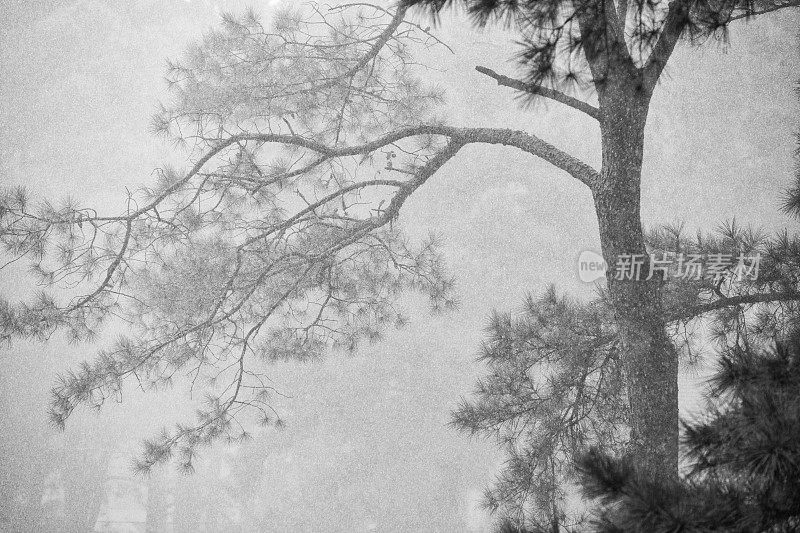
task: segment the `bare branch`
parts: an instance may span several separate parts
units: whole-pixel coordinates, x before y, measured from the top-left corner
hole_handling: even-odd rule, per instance
[[[399,129],[384,135],[372,141],[359,145],[334,148],[306,138],[297,136],[273,134],[243,134],[234,136],[226,140],[213,150],[217,152],[228,146],[245,141],[255,141],[267,143],[278,143],[306,148],[328,157],[339,157],[365,154],[409,137],[427,135],[439,135],[461,141],[465,144],[475,143],[498,144],[515,147],[540,158],[565,171],[590,187],[599,175],[592,167],[532,134],[526,132],[496,128],[463,128],[441,125],[423,125]]]
[[[491,69],[476,65],[475,70],[496,80],[499,85],[509,87],[522,92],[539,95],[561,103],[580,111],[599,121],[599,110],[595,107],[578,99],[565,94],[559,91],[538,85],[528,83],[499,74]]]

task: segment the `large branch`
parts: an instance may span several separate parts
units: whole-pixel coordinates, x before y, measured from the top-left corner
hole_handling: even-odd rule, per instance
[[[493,128],[463,128],[441,125],[424,125],[398,129],[367,143],[352,146],[332,147],[314,140],[295,135],[271,134],[241,134],[232,136],[214,147],[212,152],[217,153],[227,147],[238,143],[250,141],[290,145],[308,149],[330,158],[351,156],[369,153],[406,138],[425,135],[438,135],[467,144],[481,143],[486,144],[496,144],[515,147],[525,152],[540,158],[562,170],[591,187],[599,175],[595,169],[582,161],[532,134],[516,130]]]
[[[227,148],[239,143],[249,141],[284,144],[308,149],[323,155],[326,159],[366,154],[405,138],[424,135],[439,135],[472,143],[499,144],[515,147],[540,158],[565,171],[590,187],[599,175],[595,169],[585,163],[537,137],[526,132],[493,128],[462,128],[440,125],[423,125],[403,128],[388,133],[372,141],[360,145],[335,147],[298,135],[274,134],[240,134],[231,136],[216,143],[192,168],[184,177],[171,185],[149,203],[124,216],[92,217],[94,221],[125,221],[133,219],[153,209],[167,197],[190,181],[215,156]]]
[[[752,294],[721,298],[717,300],[697,305],[668,317],[667,321],[686,320],[698,317],[709,312],[742,305],[751,305],[761,303],[793,301],[800,301],[800,293],[796,292],[782,292],[778,293],[768,293]]]
[[[219,154],[229,147],[246,142],[273,143],[303,148],[319,154],[320,158],[309,166],[313,168],[320,160],[368,154],[406,138],[425,135],[443,136],[449,139],[448,147],[437,154],[415,173],[415,178],[407,182],[376,180],[356,183],[314,204],[297,215],[298,219],[320,205],[349,191],[371,185],[389,185],[399,187],[398,193],[384,212],[385,216],[369,219],[367,233],[397,216],[400,207],[407,197],[459,151],[465,145],[478,143],[511,146],[537,157],[566,172],[591,188],[600,176],[594,168],[534,135],[521,131],[493,128],[463,128],[441,125],[425,125],[404,128],[385,134],[370,142],[352,146],[330,146],[324,143],[298,135],[249,133],[235,135],[219,141],[207,151],[183,177],[168,187],[148,203],[125,215],[113,216],[90,216],[78,219],[72,218],[59,222],[66,224],[76,224],[82,222],[125,222],[127,229],[125,241],[107,270],[105,280],[92,294],[79,300],[70,310],[74,310],[90,302],[107,287],[120,265],[127,246],[133,221],[151,211],[158,217],[158,206],[167,198],[200,174],[203,167]]]
[[[584,113],[597,120],[599,119],[599,110],[595,107],[587,103],[556,90],[544,87],[540,85],[528,83],[502,75],[488,68],[476,65],[475,70],[496,80],[499,85],[509,87],[522,92],[543,96],[571,107]]]

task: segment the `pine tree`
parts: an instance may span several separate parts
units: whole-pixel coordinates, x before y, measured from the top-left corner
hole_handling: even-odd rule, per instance
[[[640,193],[645,128],[650,101],[664,69],[679,41],[699,44],[714,36],[724,37],[731,22],[785,7],[796,7],[796,1],[778,5],[733,0],[718,2],[683,0],[664,2],[645,0],[610,2],[594,0],[567,1],[555,0],[405,0],[406,5],[424,6],[435,18],[447,7],[462,6],[478,25],[500,22],[520,32],[522,45],[518,58],[528,74],[526,80],[513,80],[484,68],[478,70],[497,79],[498,83],[528,93],[532,97],[548,97],[595,117],[599,123],[602,145],[602,167],[594,174],[587,175],[586,183],[594,198],[603,256],[608,265],[616,265],[621,257],[634,255],[644,257],[643,271],[649,271],[647,240],[641,224]],[[644,280],[616,279],[611,268],[607,271],[608,297],[614,311],[614,322],[621,340],[620,349],[629,402],[630,443],[638,461],[653,471],[677,473],[678,450],[678,355],[664,327],[665,297],[661,275]],[[589,86],[597,93],[598,108],[576,101],[557,89],[565,87],[578,88]],[[721,298],[719,305],[733,304]]]
[[[208,401],[193,423],[179,424],[146,444],[140,463],[142,470],[173,456],[188,470],[199,447],[216,440],[246,438],[251,426],[237,422],[249,412],[265,424],[282,424],[270,406],[271,389],[263,369],[269,362],[288,359],[312,360],[332,349],[354,350],[360,342],[378,340],[386,327],[406,321],[395,305],[400,292],[418,290],[429,295],[434,311],[454,305],[453,284],[434,242],[410,245],[395,222],[405,201],[466,146],[477,143],[509,146],[547,161],[592,191],[605,259],[613,265],[618,255],[646,253],[639,211],[644,129],[650,99],[672,51],[682,38],[694,42],[723,32],[730,22],[797,4],[763,6],[741,2],[636,2],[486,1],[466,3],[479,24],[502,20],[521,30],[526,80],[513,80],[482,67],[479,71],[524,94],[553,99],[599,122],[603,146],[603,166],[597,170],[533,134],[501,128],[465,128],[446,125],[435,117],[441,94],[426,87],[417,74],[411,49],[439,44],[431,31],[405,18],[411,5],[426,4],[437,12],[454,1],[404,2],[392,9],[361,5],[280,12],[266,28],[253,13],[231,16],[168,69],[174,98],[153,118],[153,131],[193,149],[190,169],[159,168],[157,183],[129,196],[127,209],[118,214],[99,213],[74,201],[34,204],[24,190],[9,191],[0,198],[0,237],[11,260],[27,258],[45,290],[29,303],[0,302],[0,338],[46,338],[61,328],[77,339],[91,338],[112,316],[128,321],[132,333],[62,379],[53,390],[52,421],[62,427],[76,408],[115,398],[127,381],[155,390],[186,369],[207,379]],[[608,299],[616,329],[629,409],[630,438],[637,461],[650,470],[677,473],[677,353],[664,327],[665,288],[661,280],[615,281],[610,275]],[[797,292],[748,294],[734,301],[697,286],[697,312],[773,299],[796,300]],[[560,84],[573,81],[597,91],[598,107],[559,91]]]
[[[452,424],[468,433],[494,437],[507,453],[507,463],[485,500],[490,510],[514,517],[514,523],[536,528],[581,529],[586,519],[568,500],[575,489],[574,454],[588,447],[621,455],[626,450],[628,401],[620,350],[621,341],[613,316],[614,308],[606,291],[590,302],[573,301],[551,288],[539,298],[529,297],[520,314],[493,315],[487,328],[487,337],[481,357],[488,367],[488,375],[479,381],[473,396],[455,410]],[[738,265],[718,272],[719,276],[683,279],[670,267],[664,281],[664,321],[685,366],[702,362],[705,356],[719,358],[729,380],[741,361],[741,354],[750,354],[753,346],[770,346],[779,339],[778,353],[787,358],[787,331],[795,331],[800,315],[795,296],[800,268],[800,236],[784,232],[771,236],[732,221],[719,226],[714,232],[687,237],[679,224],[657,228],[646,234],[648,251],[658,257],[671,252],[706,258],[743,256],[760,257],[758,276],[744,276]],[[677,479],[662,483],[662,472],[654,482],[628,461],[615,461],[595,450],[580,461],[585,475],[607,480],[607,489],[624,478],[643,483],[638,504],[657,506],[663,499],[674,513],[707,493],[708,486],[682,494],[684,485]],[[798,166],[797,183],[786,192],[783,208],[788,213],[797,216],[800,170]],[[716,502],[722,511],[707,516],[709,525],[727,515],[725,509],[741,504],[741,494],[722,493],[734,499]],[[619,520],[616,525],[623,531],[652,527]],[[715,397],[724,396],[730,385],[717,383]],[[775,414],[771,420],[791,428],[791,424]],[[709,340],[714,341],[710,349],[697,349]],[[704,294],[714,294],[713,299],[697,298]],[[697,427],[688,425],[689,435]],[[800,135],[797,154],[800,161]]]

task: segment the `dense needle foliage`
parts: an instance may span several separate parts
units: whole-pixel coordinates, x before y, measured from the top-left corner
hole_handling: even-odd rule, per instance
[[[773,347],[741,342],[732,346],[721,355],[716,373],[709,383],[710,412],[702,419],[684,424],[683,442],[689,465],[685,479],[676,484],[662,478],[656,479],[641,475],[627,460],[608,456],[595,449],[578,460],[584,495],[599,500],[601,509],[592,525],[596,532],[743,532],[790,532],[800,527],[800,370],[800,335],[796,332],[786,338],[776,340]]]

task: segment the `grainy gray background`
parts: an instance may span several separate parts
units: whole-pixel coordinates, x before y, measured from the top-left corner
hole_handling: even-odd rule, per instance
[[[413,236],[436,230],[444,239],[448,261],[458,280],[462,309],[444,316],[429,317],[422,301],[408,300],[412,324],[352,358],[337,356],[320,365],[277,365],[273,372],[280,389],[294,396],[282,406],[289,425],[267,456],[269,483],[263,498],[289,530],[298,513],[311,513],[325,531],[369,530],[380,519],[380,531],[484,531],[488,518],[474,504],[498,467],[499,455],[491,442],[470,440],[445,426],[457,399],[471,390],[482,369],[474,360],[485,318],[492,309],[517,309],[526,291],[537,292],[550,283],[577,294],[589,295],[591,289],[577,280],[574,261],[581,250],[600,246],[589,193],[548,165],[514,151],[490,147],[467,149],[408,202],[400,221]],[[220,10],[238,11],[255,2],[199,0],[74,0],[36,1],[4,0],[0,9],[0,168],[2,185],[24,184],[38,196],[74,195],[85,205],[122,208],[124,190],[151,180],[151,170],[167,160],[181,162],[182,154],[146,132],[155,103],[166,96],[163,65],[218,20]],[[798,106],[792,88],[800,70],[798,19],[784,13],[732,28],[730,45],[710,45],[696,51],[683,46],[674,56],[651,108],[644,170],[643,209],[646,225],[685,220],[688,228],[710,228],[735,215],[740,221],[771,229],[797,226],[778,212],[778,197],[790,180]],[[462,19],[447,18],[439,34],[456,52],[437,51],[422,59],[441,68],[429,76],[447,90],[449,122],[456,125],[484,125],[527,129],[596,165],[599,158],[596,127],[572,110],[550,104],[520,111],[511,92],[473,71],[480,64],[506,74],[514,73],[513,46],[501,31],[472,31]],[[55,446],[65,437],[48,430],[44,412],[52,376],[94,352],[98,345],[69,346],[56,337],[47,345],[19,344],[0,353],[0,436],[7,461],[24,460],[15,429],[23,425]],[[188,402],[180,389],[162,396],[128,393],[122,406],[113,405],[100,416],[79,414],[69,431],[87,430],[91,436],[113,429],[112,448],[124,457],[142,439],[187,411]],[[25,294],[24,277],[3,272],[2,290]],[[682,385],[686,406],[692,406],[691,378]],[[330,486],[348,486],[346,499],[331,494]],[[266,18],[277,0],[255,5]]]

